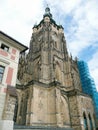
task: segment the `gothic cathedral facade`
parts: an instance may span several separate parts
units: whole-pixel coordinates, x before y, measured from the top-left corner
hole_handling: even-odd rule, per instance
[[[53,20],[52,15],[49,8],[48,7],[45,9],[45,13],[41,22],[33,27],[33,31],[30,42],[30,46],[28,54],[25,56],[22,55],[20,59],[19,64],[18,78],[20,82],[17,86],[17,110],[15,118],[16,125],[17,124],[29,126],[47,126],[65,128],[72,128],[75,130],[95,130],[95,126],[94,111],[92,99],[87,95],[82,92],[81,84],[80,79],[79,73],[77,65],[77,59],[73,60],[72,56],[69,56],[66,45],[66,40],[65,40],[63,27],[61,25],[57,25],[55,21]]]

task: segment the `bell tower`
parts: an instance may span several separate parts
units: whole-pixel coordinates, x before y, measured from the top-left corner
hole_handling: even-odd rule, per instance
[[[68,54],[66,46],[66,43],[64,35],[63,28],[61,25],[57,25],[55,21],[53,20],[52,15],[50,12],[50,8],[48,6],[45,10],[45,14],[43,15],[43,19],[39,24],[34,26],[33,29],[32,38],[31,36],[30,46],[29,55],[32,66],[32,69],[29,71],[32,72],[32,76],[33,80],[36,80],[44,83],[48,83],[48,84],[54,81],[55,80],[61,83],[65,82],[64,81],[64,61],[67,60],[68,60]]]
[[[66,45],[66,42],[64,34],[64,30],[62,26],[57,24],[53,18],[49,7],[47,7],[43,16],[43,18],[38,25],[34,25],[30,43],[29,51],[27,55],[22,55],[20,59],[19,65],[18,78],[21,84],[17,86],[18,103],[17,120],[17,124],[31,126],[48,126],[50,127],[69,128],[73,125],[73,128],[78,128],[75,130],[83,130],[79,128],[81,126],[81,122],[80,117],[81,117],[79,107],[80,107],[79,103],[81,99],[81,95],[79,98],[79,94],[81,93],[81,86],[79,74],[77,64],[77,59],[73,60],[72,56],[71,55],[69,56]]]

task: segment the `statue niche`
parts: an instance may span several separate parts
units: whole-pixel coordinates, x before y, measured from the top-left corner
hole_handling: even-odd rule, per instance
[[[61,83],[62,79],[61,76],[62,76],[60,63],[57,61],[56,60],[55,67],[55,80]]]
[[[33,79],[35,80],[39,80],[40,74],[40,69],[41,71],[40,64],[40,58],[39,58],[37,59],[36,59],[33,65]]]

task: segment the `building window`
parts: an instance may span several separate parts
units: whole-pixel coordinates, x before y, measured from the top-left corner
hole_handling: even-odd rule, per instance
[[[84,122],[84,126],[85,130],[88,130],[87,118],[85,113],[83,113]]]
[[[0,65],[0,84],[2,82],[4,71],[5,67]]]
[[[1,44],[1,48],[6,51],[8,52],[9,51],[9,47],[4,44]]]
[[[90,114],[89,114],[88,118],[89,117],[90,129],[91,130],[93,130],[93,126],[92,121]]]

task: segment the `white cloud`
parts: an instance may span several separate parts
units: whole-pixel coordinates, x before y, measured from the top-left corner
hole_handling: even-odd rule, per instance
[[[74,31],[72,36],[69,36],[73,38],[72,39],[68,41],[72,43],[70,44],[69,42],[70,46],[69,44],[70,50],[76,49],[75,50],[75,54],[79,55],[78,54],[79,52],[85,48],[89,46],[94,42],[98,41],[98,36],[97,38],[98,30],[98,14],[97,16],[98,8],[96,2],[95,2],[91,0],[87,2],[86,0],[85,4],[78,6],[80,7],[75,8],[74,12],[73,13],[73,21],[77,26],[76,31],[75,29],[75,33]],[[73,26],[70,26],[70,30],[74,29],[73,28]],[[69,33],[70,35],[70,32]]]
[[[98,1],[96,0],[85,0],[87,1],[81,0],[55,0],[57,1],[49,0],[4,0],[0,0],[0,30],[4,31],[6,33],[24,44],[29,46],[29,43],[32,32],[32,28],[34,25],[36,21],[38,24],[43,17],[44,11],[47,3],[51,9],[52,15],[53,13],[53,17],[57,22],[58,23],[63,24],[65,32],[65,36],[67,40],[68,47],[73,56],[78,56],[80,52],[81,52],[86,48],[92,45],[93,43],[93,47],[98,47],[98,5]],[[97,54],[95,54],[97,53],[93,54],[93,59],[90,60],[89,64],[92,75],[94,78],[98,87],[97,79],[98,75],[96,71],[96,64],[97,58],[95,58]],[[71,19],[70,18],[68,22],[67,19],[70,15]],[[93,65],[94,67],[95,68],[91,69]]]
[[[42,18],[43,10],[44,12],[43,5],[43,0],[39,1],[41,0],[29,0],[29,2],[26,0],[25,1],[23,0],[19,1],[21,0],[4,0],[0,6],[0,29],[10,35],[18,40],[24,44],[28,45],[32,31],[32,28],[35,22],[37,21],[39,22]]]

